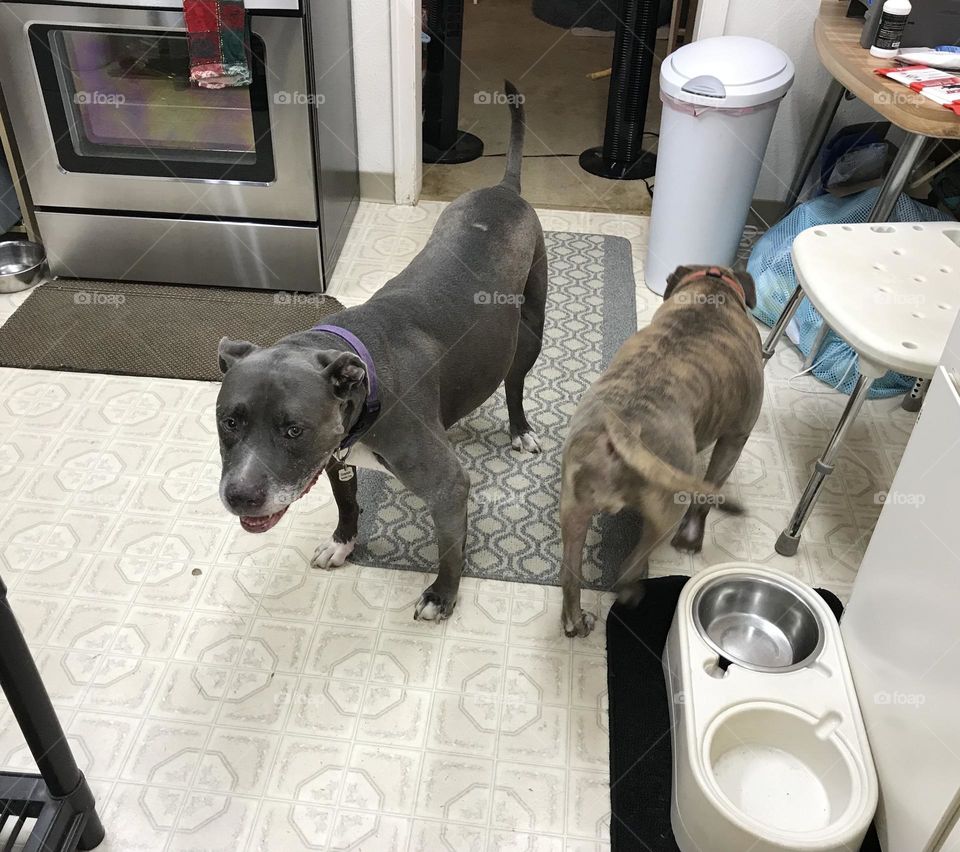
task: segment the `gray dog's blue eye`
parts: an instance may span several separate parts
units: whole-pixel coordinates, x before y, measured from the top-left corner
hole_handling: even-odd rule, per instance
[[[299,426],[290,426],[286,432],[286,436],[293,439],[297,438],[301,436],[303,432],[303,428]]]

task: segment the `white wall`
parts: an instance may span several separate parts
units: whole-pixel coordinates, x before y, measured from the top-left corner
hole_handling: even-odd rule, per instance
[[[796,67],[796,77],[793,86],[780,107],[755,195],[759,199],[780,201],[784,198],[802,149],[830,78],[829,74],[820,64],[813,41],[813,26],[821,0],[701,0],[703,7],[728,6],[724,34],[757,37],[778,46],[790,56]],[[877,119],[876,112],[857,101],[843,101],[834,127]]]
[[[393,201],[395,196],[394,177],[394,146],[393,123],[391,25],[390,0],[352,0],[353,46],[353,60],[355,80],[358,146],[361,196],[372,200]]]

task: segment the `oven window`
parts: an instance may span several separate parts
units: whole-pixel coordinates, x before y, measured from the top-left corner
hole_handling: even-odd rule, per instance
[[[34,25],[30,29],[31,44],[60,163],[65,170],[75,172],[266,182],[275,178],[266,91],[263,42],[254,34],[251,41],[253,81],[250,88],[209,90],[190,85],[186,37],[180,32],[113,30]]]

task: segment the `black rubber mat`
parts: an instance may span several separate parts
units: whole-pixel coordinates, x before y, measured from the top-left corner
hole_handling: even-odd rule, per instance
[[[321,294],[73,280],[51,282],[36,289],[0,329],[0,366],[24,368],[220,381],[216,347],[222,335],[266,345],[298,330],[304,330],[344,308],[336,299]]]
[[[635,609],[614,604],[607,619],[607,647],[610,745],[611,823],[611,844],[613,852],[679,852],[671,827],[670,808],[672,773],[672,754],[667,690],[661,659],[680,593],[688,577],[676,576],[649,580],[643,601]],[[842,610],[841,602],[830,592],[817,589],[839,620]],[[872,826],[860,852],[881,852]]]

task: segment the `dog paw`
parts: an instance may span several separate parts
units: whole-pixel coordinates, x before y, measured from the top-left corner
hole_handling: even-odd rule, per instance
[[[576,620],[568,618],[565,613],[562,620],[564,632],[567,637],[586,637],[591,633],[595,625],[596,620],[595,616],[591,613],[581,610]]]
[[[690,542],[684,539],[680,539],[675,536],[671,543],[672,547],[679,552],[694,554],[700,553],[702,550],[702,540],[699,542]]]
[[[447,619],[452,613],[457,601],[456,596],[451,597],[440,595],[428,587],[422,594],[415,607],[414,620],[439,621]]]
[[[684,520],[671,540],[671,546],[677,550],[682,552],[693,553],[698,553],[702,550],[702,546],[704,534],[704,526],[702,521],[698,523],[693,521]]]
[[[541,449],[539,442],[534,432],[528,431],[512,438],[511,443],[512,449],[519,452],[540,453]]]
[[[356,539],[351,539],[346,542],[338,542],[332,538],[327,542],[318,546],[311,561],[311,567],[327,570],[334,568],[341,567],[354,550]]]

